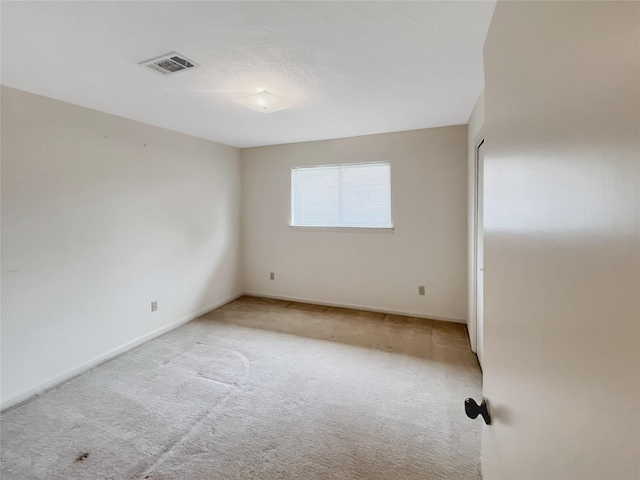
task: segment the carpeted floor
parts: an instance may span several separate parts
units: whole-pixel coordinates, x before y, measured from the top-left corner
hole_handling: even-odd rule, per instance
[[[367,312],[244,297],[87,372],[23,404],[1,413],[1,479],[23,479],[168,479],[265,480],[376,479],[385,480],[480,479],[480,422],[466,418],[462,401],[467,397],[481,398],[481,374],[462,325]]]

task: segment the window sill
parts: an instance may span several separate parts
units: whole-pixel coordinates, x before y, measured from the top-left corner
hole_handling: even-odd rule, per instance
[[[337,227],[315,226],[297,226],[291,225],[289,227],[292,231],[315,232],[330,232],[353,233],[380,233],[395,234],[395,227]]]

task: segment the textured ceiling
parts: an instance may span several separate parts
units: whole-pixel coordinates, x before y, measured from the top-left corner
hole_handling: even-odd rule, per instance
[[[238,147],[267,145],[459,124],[466,123],[483,85],[482,48],[496,2],[471,1],[421,2],[103,2],[1,2],[2,33],[1,72],[4,85]],[[141,67],[137,63],[175,50],[200,64],[200,68],[165,77]],[[263,115],[234,101],[265,88],[293,104],[290,109]]]

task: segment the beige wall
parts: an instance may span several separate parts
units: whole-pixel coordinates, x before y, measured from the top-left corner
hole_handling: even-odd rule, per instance
[[[245,291],[256,294],[404,313],[465,322],[467,313],[467,224],[467,126],[451,127],[247,149],[243,150],[243,247]],[[290,169],[294,166],[363,162],[388,160],[391,164],[393,233],[362,233],[326,231],[300,231],[290,229]],[[426,296],[418,296],[418,285],[426,286]],[[275,272],[276,280],[269,280],[269,272]]]
[[[485,244],[484,393],[490,400],[496,423],[484,427],[482,464],[484,479],[640,479],[640,73],[640,4],[633,2],[498,2],[485,46]]]
[[[2,87],[2,402],[5,407],[90,365],[230,299],[242,292],[239,274],[240,150],[8,88]],[[150,301],[158,300],[160,310],[151,314]]]

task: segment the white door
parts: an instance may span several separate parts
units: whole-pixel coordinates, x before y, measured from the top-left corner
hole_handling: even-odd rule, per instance
[[[475,268],[476,284],[476,292],[475,296],[476,302],[476,351],[481,367],[483,358],[483,325],[484,295],[484,265],[483,220],[483,183],[484,161],[483,157],[484,153],[484,140],[481,140],[476,148],[476,209],[475,216],[476,220],[475,225],[475,253],[476,263]]]
[[[640,478],[640,140],[640,55],[640,2],[528,2],[498,1],[484,47],[485,80],[483,234],[487,268],[484,285],[483,392],[489,403],[492,425],[483,425],[482,468],[484,480],[628,480]]]

